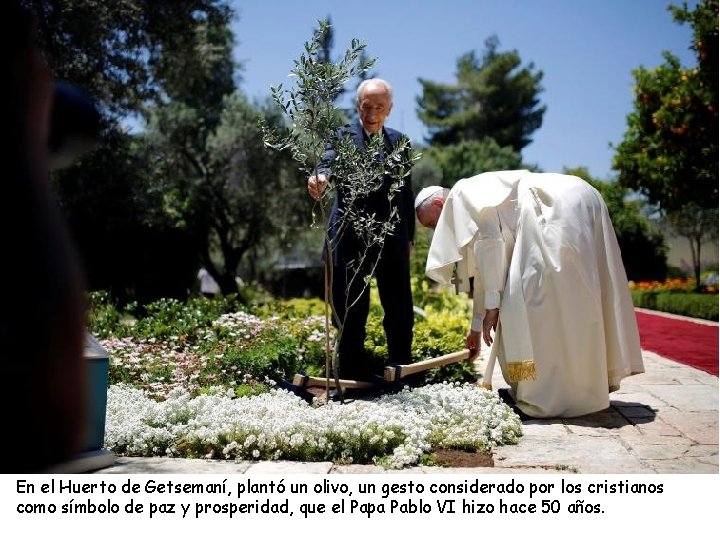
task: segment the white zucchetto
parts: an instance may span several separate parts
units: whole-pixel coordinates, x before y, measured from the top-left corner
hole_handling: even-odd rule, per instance
[[[415,200],[414,206],[416,210],[426,199],[427,199],[439,191],[443,189],[441,186],[427,186],[420,191]]]

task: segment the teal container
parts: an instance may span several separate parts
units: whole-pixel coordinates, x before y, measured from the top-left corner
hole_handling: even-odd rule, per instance
[[[87,367],[87,406],[86,417],[87,421],[84,451],[89,452],[102,449],[104,441],[107,403],[107,392],[109,373],[109,360],[107,350],[103,348],[93,335],[87,332],[85,341],[84,356]]]

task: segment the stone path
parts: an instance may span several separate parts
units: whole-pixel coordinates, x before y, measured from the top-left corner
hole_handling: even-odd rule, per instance
[[[643,352],[646,373],[625,379],[619,390],[611,395],[611,406],[609,410],[575,419],[550,420],[534,420],[524,422],[524,434],[517,446],[499,447],[495,454],[496,467],[541,466],[558,466],[584,473],[718,473],[718,378],[699,370],[668,360],[650,352]]]

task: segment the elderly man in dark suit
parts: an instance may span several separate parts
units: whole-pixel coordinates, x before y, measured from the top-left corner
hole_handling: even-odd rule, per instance
[[[355,210],[382,221],[389,219],[393,210],[397,210],[399,218],[391,234],[387,236],[379,252],[371,250],[368,262],[360,270],[363,276],[374,272],[384,313],[383,323],[387,340],[389,356],[394,363],[409,363],[411,355],[413,312],[409,264],[410,254],[415,231],[414,200],[409,174],[403,178],[399,191],[389,198],[391,184],[397,180],[386,174],[378,189],[357,201]],[[317,200],[331,179],[337,188],[328,225],[328,239],[332,248],[333,281],[332,292],[336,314],[344,323],[339,352],[339,373],[342,378],[366,380],[373,375],[372,368],[364,356],[365,329],[369,308],[369,289],[362,278],[351,280],[354,269],[348,270],[349,263],[357,259],[366,247],[350,227],[338,234],[338,227],[346,209],[343,184],[347,179],[332,175],[333,162],[338,155],[330,142],[323,155],[316,174],[307,179],[310,196]],[[343,127],[339,136],[349,136],[358,149],[364,150],[371,137],[382,136],[384,152],[389,152],[404,136],[400,132],[383,126],[392,108],[392,89],[389,83],[378,78],[362,81],[357,90],[357,107],[359,121]],[[373,272],[372,265],[376,259],[378,263]]]

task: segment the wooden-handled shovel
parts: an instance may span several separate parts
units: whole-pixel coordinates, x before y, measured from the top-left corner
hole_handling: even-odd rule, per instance
[[[463,349],[463,350],[409,364],[389,366],[384,369],[384,380],[387,382],[393,382],[401,379],[406,376],[448,364],[453,363],[467,359],[470,355],[469,349]]]

